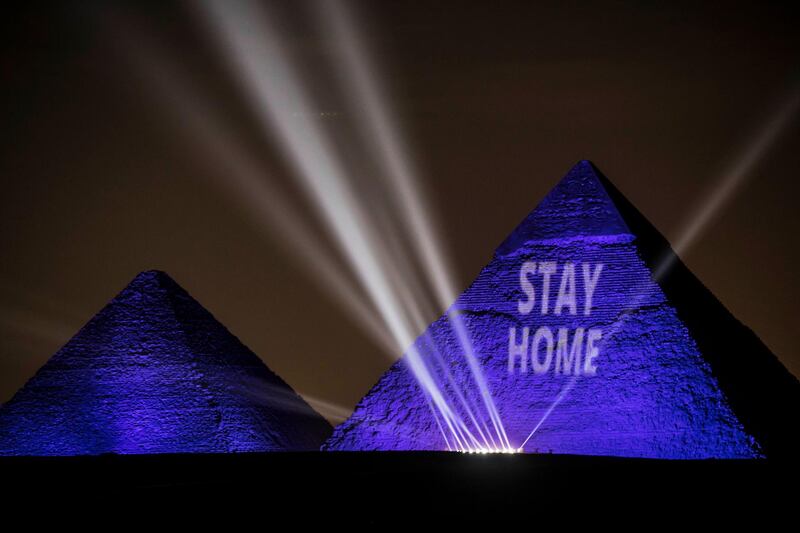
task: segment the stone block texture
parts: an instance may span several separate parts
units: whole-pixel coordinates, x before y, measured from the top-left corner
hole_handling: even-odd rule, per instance
[[[764,442],[785,442],[786,436],[774,437],[780,423],[765,419],[764,410],[787,404],[798,407],[797,382],[749,331],[733,319],[671,252],[665,241],[589,161],[579,162],[496,250],[491,261],[449,310],[414,343],[450,403],[474,434],[478,432],[462,405],[468,405],[488,434],[492,428],[451,323],[455,315],[465,326],[512,447],[520,446],[534,428],[539,427],[525,445],[525,452],[684,459],[725,458],[754,458],[764,455]],[[444,450],[457,447],[417,382],[403,359],[396,361],[357,405],[352,416],[335,429],[324,450]],[[515,328],[518,336],[527,325],[531,336],[538,327],[563,328],[597,328],[602,331],[596,376],[578,376],[556,373],[508,372],[509,330]],[[528,315],[519,314],[518,301],[526,299],[520,285],[520,268],[525,261],[576,264],[604,264],[589,314],[540,314],[538,306]],[[653,271],[666,256],[676,263],[664,279],[654,280]],[[763,379],[782,392],[763,405],[755,405],[771,386],[749,382]],[[583,276],[577,274],[577,294],[583,294]],[[555,275],[550,298],[559,288]],[[466,396],[466,403],[458,399],[457,388]]]
[[[0,455],[81,455],[92,454],[213,453],[318,449],[332,429],[327,422],[194,299],[162,271],[144,271],[90,321],[36,373],[34,377],[0,410]]]

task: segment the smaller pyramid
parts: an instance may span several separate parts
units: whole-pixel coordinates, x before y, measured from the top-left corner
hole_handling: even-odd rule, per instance
[[[316,450],[332,430],[329,424],[252,352],[163,271],[148,271],[141,273],[67,343],[0,410],[0,455],[86,455],[90,454],[209,453]]]

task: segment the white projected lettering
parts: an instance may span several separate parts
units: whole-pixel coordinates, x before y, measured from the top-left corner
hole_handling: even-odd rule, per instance
[[[599,328],[585,328],[576,324],[580,319],[568,317],[590,316],[592,309],[593,297],[597,288],[603,268],[603,263],[562,263],[525,261],[519,271],[519,280],[522,296],[517,302],[517,309],[520,315],[530,318],[547,315],[563,316],[570,323],[564,327],[552,328],[548,326],[509,328],[508,361],[508,372],[527,372],[531,369],[536,375],[552,371],[559,374],[592,376],[597,373],[596,360],[599,354],[598,345],[603,333]]]

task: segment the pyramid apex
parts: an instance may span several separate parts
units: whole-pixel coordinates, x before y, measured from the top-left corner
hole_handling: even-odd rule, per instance
[[[154,269],[139,272],[127,285],[125,290],[134,290],[137,292],[147,292],[155,290],[162,290],[170,288],[174,289],[177,288],[182,290],[181,286],[165,271]]]
[[[512,253],[528,242],[565,240],[563,239],[607,237],[621,235],[627,235],[631,233],[605,187],[602,174],[591,161],[583,159],[577,162],[563,177],[531,213],[527,216],[498,248],[495,254],[504,255]]]
[[[592,160],[585,159],[581,159],[573,166],[573,170],[576,167],[587,167],[596,170],[594,164],[590,161]]]
[[[142,271],[137,275],[137,277],[142,276],[167,276],[169,277],[167,273],[165,271],[158,269],[150,269]]]
[[[143,280],[153,280],[166,279],[174,281],[165,271],[154,269],[143,271],[137,274],[132,281]]]

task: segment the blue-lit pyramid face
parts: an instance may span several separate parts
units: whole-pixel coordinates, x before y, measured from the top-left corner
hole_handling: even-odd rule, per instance
[[[218,453],[248,451],[316,450],[330,433],[330,425],[185,291],[163,272],[149,271],[140,274],[40,369],[34,377],[0,411],[0,455],[76,455],[110,453]]]
[[[394,364],[358,404],[352,417],[337,428],[325,447],[332,450],[463,450],[521,449],[528,452],[662,458],[748,458],[761,456],[761,448],[740,420],[693,335],[643,259],[644,236],[635,234],[609,193],[609,186],[588,161],[577,164],[496,251],[491,261],[448,311],[463,324],[508,441],[498,434],[478,395],[474,376],[464,356],[464,347],[447,315],[432,324],[415,344],[454,415],[450,420],[442,417],[401,360]]]

